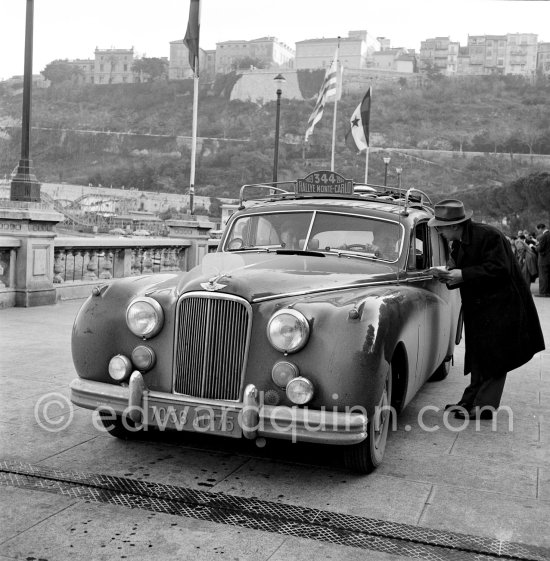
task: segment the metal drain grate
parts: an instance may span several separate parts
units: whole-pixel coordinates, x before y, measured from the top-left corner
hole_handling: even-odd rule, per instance
[[[198,519],[354,547],[436,561],[456,560],[477,561],[500,559],[531,561],[550,561],[550,550],[524,544],[437,530],[320,510],[181,487],[106,475],[83,473],[67,473],[56,469],[15,462],[0,461],[0,484],[55,493],[99,503],[106,503]]]

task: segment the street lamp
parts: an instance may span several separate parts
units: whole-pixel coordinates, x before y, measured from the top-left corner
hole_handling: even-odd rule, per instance
[[[35,176],[32,169],[32,163],[30,159],[30,131],[31,109],[32,74],[33,38],[34,0],[27,0],[26,9],[25,43],[24,60],[23,97],[22,120],[21,157],[12,180],[10,188],[10,201],[40,202],[40,185]]]
[[[389,157],[383,157],[383,161],[385,166],[384,177],[384,186],[388,185],[387,184],[387,178],[388,166],[390,162],[391,158]]]
[[[278,74],[274,79],[277,85],[276,96],[277,94],[276,115],[275,142],[274,151],[273,178],[273,183],[277,182],[278,157],[279,139],[280,106],[280,102],[282,93],[282,86],[286,81],[282,74]]]

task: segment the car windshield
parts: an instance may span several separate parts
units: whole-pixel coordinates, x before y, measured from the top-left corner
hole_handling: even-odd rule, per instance
[[[315,251],[325,253],[346,254],[392,262],[397,260],[402,246],[403,227],[398,223],[362,216],[331,212],[297,212],[283,213],[267,213],[242,216],[234,221],[226,238],[224,251],[272,250]]]

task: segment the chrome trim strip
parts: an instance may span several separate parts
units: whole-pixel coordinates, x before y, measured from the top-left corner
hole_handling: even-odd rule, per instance
[[[374,281],[349,285],[335,286],[321,288],[273,295],[271,296],[260,297],[252,300],[252,303],[256,303],[274,300],[287,297],[303,296],[325,292],[329,292],[374,286],[385,285],[398,285],[401,283],[397,280],[393,281]]]

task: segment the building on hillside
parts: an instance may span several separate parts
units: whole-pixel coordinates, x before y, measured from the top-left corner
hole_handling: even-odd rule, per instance
[[[357,31],[349,31],[347,38],[323,38],[303,40],[296,43],[296,57],[295,66],[297,70],[304,69],[323,69],[328,67],[334,58],[336,50],[339,43],[339,60],[344,68],[361,69],[372,65],[372,56],[374,52],[380,50],[380,44],[378,40],[371,37],[365,29]]]
[[[170,80],[176,80],[189,79],[193,77],[193,71],[189,63],[189,51],[183,39],[170,42],[170,46],[169,67],[168,76]],[[210,80],[214,78],[215,70],[215,51],[212,50],[208,51],[199,48],[199,74],[202,79]]]
[[[459,52],[457,58],[457,75],[467,75],[471,74],[470,65],[470,56],[468,47],[460,47]]]
[[[372,63],[369,68],[394,72],[412,73],[416,71],[416,57],[410,53],[406,48],[387,48],[387,49],[375,52],[372,55]]]
[[[505,35],[476,35],[468,37],[469,68],[468,73],[474,75],[504,74],[505,70],[505,66],[507,45],[507,39]]]
[[[94,84],[94,75],[95,59],[77,59],[69,61],[62,61],[69,64],[77,70],[75,74],[76,78],[74,79],[79,83]]]
[[[550,42],[541,42],[538,44],[537,57],[537,73],[546,77],[550,77]]]
[[[514,34],[507,34],[506,58],[505,63],[505,74],[521,75],[527,77],[534,77],[536,72],[537,64],[537,47],[538,35],[528,33],[524,34],[516,33]]]
[[[391,42],[389,38],[383,37],[378,37],[376,38],[379,44],[381,52],[387,50],[391,48]]]
[[[128,49],[100,49],[96,47],[95,52],[94,77],[94,84],[134,83],[136,81],[132,69],[134,58],[134,48]]]
[[[460,46],[458,42],[451,41],[449,37],[437,37],[427,39],[421,42],[419,59],[421,71],[430,68],[445,75],[451,75],[456,74],[458,65],[458,58]]]
[[[238,69],[244,69],[241,65],[247,60],[260,62],[265,69],[292,69],[294,64],[295,51],[275,37],[263,37],[252,40],[233,40],[216,43],[215,70],[216,74],[220,73],[225,74]]]

